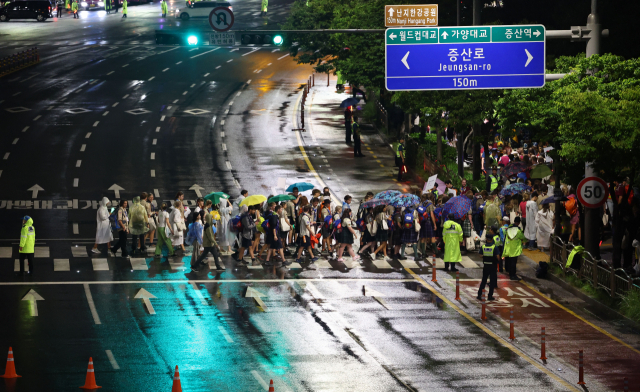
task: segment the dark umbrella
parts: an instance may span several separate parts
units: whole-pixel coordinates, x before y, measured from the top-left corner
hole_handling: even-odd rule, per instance
[[[447,218],[449,214],[453,214],[455,219],[458,220],[462,219],[463,217],[467,215],[472,206],[472,200],[465,196],[458,196],[450,199],[444,206],[442,211],[442,215]]]
[[[374,196],[374,199],[381,199],[388,200],[393,197],[402,194],[402,192],[395,190],[388,190],[379,193]]]
[[[420,203],[420,199],[418,196],[411,194],[400,194],[389,199],[389,204],[397,208],[405,207],[409,207],[417,205]]]
[[[383,205],[388,205],[390,201],[383,199],[376,199],[374,198],[362,204],[362,207],[367,208],[374,208]]]
[[[512,184],[508,185],[501,190],[500,195],[503,196],[513,195],[521,193],[526,191],[530,191],[532,188],[528,186],[523,183],[515,183],[517,184]]]
[[[267,200],[268,203],[274,202],[278,202],[291,200],[295,200],[296,198],[295,196],[286,194],[280,194],[282,195],[277,195],[272,197]]]
[[[523,162],[519,161],[515,162],[512,162],[507,165],[500,171],[500,175],[504,177],[511,177],[516,175],[521,172],[525,171],[527,169],[527,165]]]
[[[340,104],[340,108],[346,108],[350,106],[355,106],[359,103],[360,99],[358,98],[351,97],[346,99]]]
[[[550,196],[546,198],[541,202],[541,205],[550,204],[555,202],[555,200],[554,196]]]

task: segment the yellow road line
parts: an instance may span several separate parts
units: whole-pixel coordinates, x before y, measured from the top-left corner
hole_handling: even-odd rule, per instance
[[[539,295],[568,313],[572,315],[605,335],[637,353],[640,354],[640,351],[616,337],[612,335],[603,329],[593,324],[557,302],[543,294],[524,281],[519,282],[522,283],[530,289]]]
[[[432,292],[448,305],[501,344],[512,351],[519,356],[564,386],[568,389],[573,391],[582,392],[582,390],[575,387],[552,372],[525,354],[520,350],[502,338],[472,317],[443,295],[437,291],[419,276],[408,268],[404,269],[410,274],[420,283],[426,288]]]

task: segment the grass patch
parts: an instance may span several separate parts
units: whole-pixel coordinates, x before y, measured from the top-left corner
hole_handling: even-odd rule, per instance
[[[637,322],[640,322],[640,292],[636,290],[631,290],[628,294],[622,301],[620,305],[620,309],[623,314],[627,317]]]

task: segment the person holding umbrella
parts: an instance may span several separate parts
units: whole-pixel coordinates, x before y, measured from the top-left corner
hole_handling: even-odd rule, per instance
[[[445,265],[444,270],[449,271],[449,264],[451,264],[451,271],[454,272],[458,271],[454,264],[461,262],[461,255],[460,246],[463,241],[463,233],[461,225],[454,221],[455,217],[453,213],[450,213],[447,218],[448,219],[443,226],[443,238],[445,245],[445,254],[443,260]]]

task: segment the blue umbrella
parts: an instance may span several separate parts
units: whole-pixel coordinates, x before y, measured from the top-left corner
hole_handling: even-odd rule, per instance
[[[346,99],[341,103],[340,108],[346,108],[350,106],[355,106],[359,103],[360,99],[358,98],[351,97]]]
[[[303,192],[314,188],[313,184],[306,182],[298,182],[300,183],[295,183],[290,185],[286,190],[286,192],[292,192],[294,188],[298,188],[299,192]]]
[[[402,194],[402,192],[395,190],[388,190],[379,193],[374,196],[374,199],[379,199],[388,200],[393,197]]]
[[[362,207],[367,208],[374,208],[383,205],[388,205],[390,201],[383,199],[376,199],[374,198],[362,204]]]
[[[522,172],[518,173],[517,177],[523,179],[523,180],[527,180],[527,176],[526,172]]]
[[[472,206],[472,200],[465,196],[458,196],[450,199],[445,204],[442,210],[442,215],[446,220],[449,214],[453,214],[455,219],[458,220],[462,219],[466,215],[467,215]]]
[[[420,204],[420,199],[418,196],[410,194],[401,194],[393,197],[389,199],[389,204],[396,208],[407,207],[411,207]]]
[[[501,190],[500,195],[502,196],[506,196],[518,194],[527,191],[531,191],[531,187],[528,186],[523,183],[515,183],[517,184],[512,184],[508,185]]]

